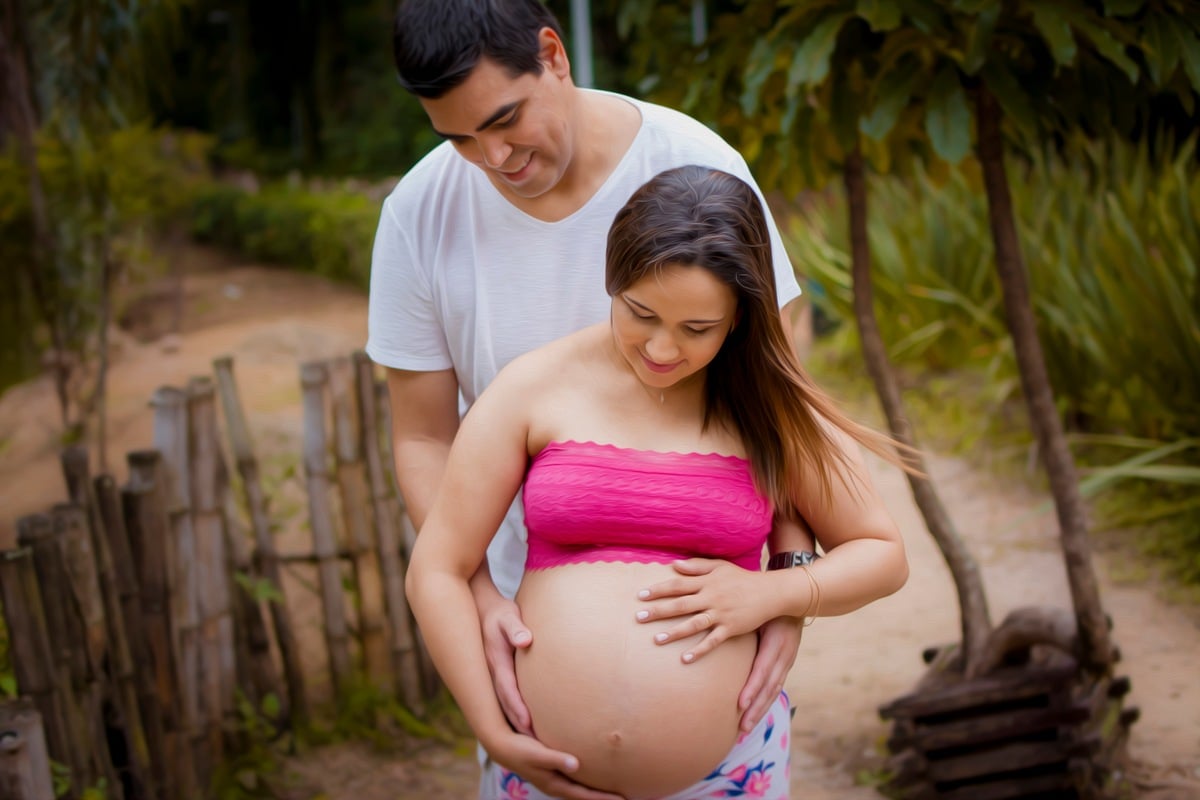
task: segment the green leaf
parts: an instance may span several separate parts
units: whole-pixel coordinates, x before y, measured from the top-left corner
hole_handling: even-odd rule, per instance
[[[1200,91],[1200,39],[1194,30],[1180,25],[1172,26],[1180,45],[1181,58],[1185,72],[1194,91]]]
[[[857,15],[867,21],[872,30],[878,32],[885,32],[897,28],[900,24],[903,17],[901,9],[891,0],[859,0],[857,7]]]
[[[841,26],[851,15],[847,13],[840,13],[827,16],[813,28],[811,32],[796,49],[788,75],[788,86],[799,85],[813,85],[821,83],[828,75],[830,62]]]
[[[965,51],[962,59],[961,66],[964,72],[969,75],[975,75],[987,61],[988,52],[1001,8],[994,4],[989,4],[991,7],[981,11],[969,31]]]
[[[953,3],[953,8],[958,11],[969,13],[979,13],[989,11],[993,11],[998,12],[1000,4],[994,0],[955,0]]]
[[[1127,16],[1135,14],[1141,9],[1144,4],[1145,0],[1104,0],[1104,6],[1107,16]]]
[[[1137,82],[1139,71],[1137,65],[1126,55],[1125,46],[1120,42],[1107,30],[1094,23],[1086,17],[1079,14],[1071,14],[1067,17],[1076,30],[1085,35],[1099,54],[1122,70],[1126,75],[1132,84]]]
[[[970,112],[964,91],[955,68],[951,65],[946,65],[934,80],[929,92],[925,121],[925,128],[934,149],[939,157],[950,163],[958,163],[969,153],[971,144],[970,125]]]
[[[1029,101],[1028,95],[1020,84],[1010,72],[1001,66],[990,64],[984,67],[981,73],[982,78],[999,103],[1007,118],[1011,120],[1023,131],[1028,134],[1036,134],[1039,127],[1039,119]]]
[[[1174,27],[1170,21],[1157,14],[1151,14],[1145,20],[1145,33],[1143,53],[1152,82],[1157,86],[1162,86],[1175,70],[1180,58],[1180,42],[1172,29]]]
[[[774,71],[775,63],[775,52],[768,37],[762,37],[756,41],[747,59],[747,66],[743,76],[744,86],[740,101],[741,108],[746,117],[753,116],[757,108],[762,88],[770,74]]]
[[[917,59],[908,59],[882,76],[871,93],[874,103],[868,114],[861,119],[859,126],[863,134],[877,141],[883,140],[893,128],[900,115],[910,102],[916,83],[923,74]]]
[[[1070,25],[1055,9],[1040,3],[1035,3],[1032,8],[1033,20],[1035,26],[1048,44],[1056,62],[1060,66],[1067,65],[1073,62],[1077,51],[1076,44]]]

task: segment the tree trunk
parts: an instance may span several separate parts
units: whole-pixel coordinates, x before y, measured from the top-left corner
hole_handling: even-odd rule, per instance
[[[24,12],[18,0],[2,0],[0,19],[0,125],[0,144],[10,132],[15,137],[18,160],[27,172],[34,251],[33,263],[24,264],[23,276],[28,282],[39,313],[49,332],[56,357],[53,363],[56,391],[63,428],[68,429],[70,413],[67,386],[72,368],[68,358],[66,338],[52,288],[43,276],[51,272],[54,254],[54,247],[45,192],[37,162],[35,138],[39,123],[33,88],[34,82],[29,72]]]
[[[978,151],[983,173],[998,274],[1001,283],[1007,323],[1012,340],[1030,420],[1047,473],[1059,521],[1061,543],[1085,661],[1089,667],[1105,671],[1113,661],[1107,621],[1101,605],[1096,578],[1092,566],[1085,507],[1079,489],[1075,466],[1061,425],[1037,333],[1027,278],[1016,230],[1014,212],[1005,170],[1000,107],[985,85],[980,87],[976,97]]]
[[[890,365],[874,313],[870,252],[867,230],[867,195],[861,150],[857,142],[845,163],[843,176],[848,198],[853,287],[853,304],[864,357],[893,436],[902,443],[915,449],[907,460],[926,477],[906,473],[914,499],[950,569],[959,599],[961,624],[964,674],[973,677],[984,651],[991,629],[991,622],[979,568],[956,530],[929,477],[929,472],[917,447],[894,373]]]

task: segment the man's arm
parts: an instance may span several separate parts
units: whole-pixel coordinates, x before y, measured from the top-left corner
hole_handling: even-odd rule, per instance
[[[388,369],[387,378],[391,416],[391,430],[397,483],[415,529],[419,531],[431,507],[444,471],[449,450],[458,428],[458,382],[453,370],[422,372]]]
[[[458,380],[453,370],[422,372],[389,369],[387,378],[392,421],[393,452],[398,486],[415,529],[419,532],[432,506],[444,473],[450,448],[458,429]],[[470,584],[482,626],[486,657],[500,705],[516,730],[532,734],[531,719],[517,686],[514,665],[515,648],[530,646],[533,636],[525,626],[514,603],[501,595],[493,582],[485,559]]]

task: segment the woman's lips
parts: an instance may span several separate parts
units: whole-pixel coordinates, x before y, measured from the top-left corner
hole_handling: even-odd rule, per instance
[[[661,364],[650,359],[644,355],[642,357],[647,368],[653,372],[662,374],[670,372],[676,368],[681,362],[678,361],[670,364]]]

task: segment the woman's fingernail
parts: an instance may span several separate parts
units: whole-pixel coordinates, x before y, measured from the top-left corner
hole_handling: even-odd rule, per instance
[[[650,593],[648,589],[641,589],[637,594],[638,599],[646,599],[649,597]]]
[[[665,642],[669,636],[665,633],[660,633],[655,634],[654,638],[655,642],[660,643]]]
[[[646,620],[649,616],[649,612],[645,610],[641,610],[636,613],[636,618],[640,621]]]
[[[689,652],[682,655],[682,660],[686,663],[690,663],[694,661],[695,657],[694,653]]]
[[[578,760],[573,757],[569,756],[564,759],[564,768],[568,771],[575,771],[578,767]]]
[[[519,644],[524,643],[529,640],[530,636],[529,631],[520,631],[514,634],[513,639],[514,643]]]

